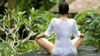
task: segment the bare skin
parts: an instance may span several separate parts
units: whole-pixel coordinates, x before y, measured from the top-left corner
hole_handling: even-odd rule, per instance
[[[66,16],[66,14],[62,15],[60,13],[60,18],[59,19],[63,21],[68,21],[69,20]]]
[[[39,35],[38,35],[35,40],[36,40],[39,45],[40,46],[44,49],[47,50],[51,55],[52,53],[54,47],[55,46],[46,39],[44,38],[47,37],[43,34]],[[79,46],[82,42],[84,38],[84,34],[81,34],[79,38],[77,40],[73,39],[72,41],[75,48],[78,49]],[[59,19],[63,21],[68,21],[69,20],[66,16],[66,14],[62,15],[60,13],[60,18]]]

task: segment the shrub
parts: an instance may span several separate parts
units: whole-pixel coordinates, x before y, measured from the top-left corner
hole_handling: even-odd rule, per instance
[[[85,38],[82,44],[85,45],[91,45],[96,47],[100,47],[100,43],[99,45],[100,41],[100,38],[99,40],[100,32],[99,34],[100,30],[100,22],[99,24],[100,20],[100,13],[96,11],[100,10],[100,8],[99,6],[96,10],[94,9],[85,10],[79,13],[74,17],[79,25],[80,23],[81,25],[80,29],[81,31],[81,32],[85,34]]]
[[[27,15],[23,15],[27,12],[25,11],[18,11],[12,10],[14,11],[8,10],[6,10],[5,15],[0,15],[0,18],[2,18],[0,21],[0,26],[1,24],[0,29],[3,33],[4,31],[5,36],[6,34],[5,38],[6,38],[5,40],[0,37],[0,39],[2,42],[3,46],[2,47],[4,48],[0,48],[0,53],[1,51],[3,56],[9,55],[7,56],[15,55],[17,54],[26,52],[30,50],[34,50],[39,49],[39,47],[34,39],[29,39],[31,38],[35,38],[36,35],[42,32],[44,31],[42,30],[45,30],[49,24],[52,18],[56,17],[56,15],[52,13],[47,11],[43,12],[39,11],[40,10],[36,10],[33,8],[28,10],[30,11],[30,13],[28,19],[25,17]],[[10,26],[10,20],[12,20],[13,18],[14,22],[12,29]],[[11,18],[10,18],[6,15],[9,11],[12,12]],[[28,34],[24,37],[25,34],[24,33]],[[18,32],[21,31],[21,34]],[[24,27],[21,26],[23,25]],[[19,39],[20,38],[22,39]]]

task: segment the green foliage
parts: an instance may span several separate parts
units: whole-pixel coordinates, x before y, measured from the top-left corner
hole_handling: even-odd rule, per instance
[[[39,47],[36,42],[32,42],[26,41],[26,42],[20,45],[19,45],[17,49],[19,49],[17,51],[21,53],[24,53],[30,50],[37,50]]]
[[[30,25],[34,28],[32,28],[34,32],[35,31],[43,30],[47,29],[47,27],[52,19],[56,17],[56,15],[48,11],[44,11],[44,12],[39,10],[35,10],[35,11],[34,10],[34,8],[33,11],[32,10],[30,10],[31,13],[29,15],[32,19],[32,25]],[[33,14],[33,12],[34,11],[34,12]]]
[[[43,0],[28,0],[30,1],[26,0],[15,0],[15,5],[17,10],[26,11],[27,11],[28,14],[29,12],[28,8],[30,8],[34,7],[36,9],[40,9],[41,11],[45,11],[44,3]],[[60,0],[46,0],[47,4],[47,8],[48,10],[60,2]],[[25,6],[24,7],[24,5],[25,5]]]
[[[79,13],[75,16],[75,18],[78,24],[82,23],[81,24],[81,27],[80,28],[81,32],[85,34],[85,38],[82,44],[85,45],[91,45],[97,47],[99,47],[100,45],[100,38],[97,36],[100,36],[100,32],[99,34],[100,30],[100,22],[99,24],[100,20],[100,13],[96,11],[100,10],[99,6],[96,10],[93,9],[85,10]]]
[[[2,19],[0,21],[1,26],[0,27],[0,31],[3,31],[6,36],[5,38],[7,39],[5,40],[1,38],[0,39],[1,41],[2,39],[3,48],[0,49],[0,52],[2,52],[3,56],[9,55],[7,56],[15,55],[19,53],[23,53],[28,51],[31,50],[35,50],[40,48],[37,44],[34,39],[30,40],[31,37],[36,35],[37,34],[39,34],[42,30],[42,32],[47,29],[48,25],[49,25],[51,20],[55,17],[56,17],[56,15],[50,12],[46,11],[43,11],[45,12],[38,10],[34,10],[36,9],[32,8],[28,10],[30,11],[28,18],[24,17],[27,15],[23,15],[27,12],[25,11],[16,11],[14,10],[12,11],[8,9],[7,11],[6,9],[5,15],[0,15],[0,16]],[[14,19],[12,20],[14,20],[13,28],[10,27],[10,20]],[[10,11],[12,13],[11,18],[7,17],[7,16],[6,14]],[[25,27],[21,30],[19,30],[22,26],[23,24],[24,26]],[[27,35],[27,36],[24,37],[24,34],[26,31]],[[20,35],[19,31],[22,31]],[[19,40],[17,39],[21,38],[21,40]],[[36,37],[32,37],[34,38]]]
[[[30,1],[26,0],[15,0],[15,5],[18,10],[25,11],[29,12],[28,7],[32,7],[36,5],[37,5],[37,0],[28,0]]]
[[[30,50],[35,50],[39,49],[39,47],[36,42],[32,42],[26,41],[27,42],[20,44],[17,48],[16,47],[13,51],[12,48],[9,46],[13,43],[9,42],[3,42],[2,45],[3,43],[2,47],[4,48],[0,48],[0,52],[2,52],[2,55],[5,56],[17,55],[18,53],[16,52],[23,53],[24,53]]]
[[[99,47],[100,41],[100,39],[97,39],[93,37],[85,35],[84,42],[83,40],[82,45],[89,46]]]
[[[6,9],[8,7],[8,3],[5,3],[4,6]]]
[[[17,49],[13,50],[11,50],[13,49],[9,47],[10,43],[6,42],[1,43],[3,44],[2,47],[4,48],[0,48],[0,52],[1,52],[3,56],[7,56],[5,55],[9,56],[14,55]]]
[[[86,12],[95,12],[95,10],[93,9],[87,9],[89,10],[85,10],[83,11],[78,13],[74,18],[76,21],[78,25],[82,20],[83,20],[87,17],[85,16],[89,16],[91,15]]]

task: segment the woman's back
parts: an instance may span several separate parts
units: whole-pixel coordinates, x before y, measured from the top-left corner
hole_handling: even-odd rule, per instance
[[[71,19],[67,21],[63,21],[59,19],[54,18],[51,22],[49,28],[46,30],[45,35],[49,37],[50,36],[52,32],[54,32],[56,37],[55,44],[55,46],[53,50],[52,55],[76,55],[77,53],[77,51],[73,45],[72,41],[71,40],[72,32],[73,32],[75,36],[80,36],[80,33],[77,29],[76,24],[74,19]],[[75,30],[75,34],[74,32]]]

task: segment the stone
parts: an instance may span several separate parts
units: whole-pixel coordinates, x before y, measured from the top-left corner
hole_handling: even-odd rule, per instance
[[[94,52],[98,50],[98,48],[91,46],[81,46],[77,49],[81,49],[87,51],[94,51]]]
[[[95,51],[99,48],[97,48],[92,46],[79,46],[78,51],[78,55],[76,56],[100,56],[100,53]],[[47,51],[43,49],[40,49],[35,51],[31,51],[21,54],[16,55],[18,56],[50,56],[50,55]]]
[[[18,56],[50,56],[48,52],[47,51],[43,49],[41,49],[34,51],[30,51],[22,54],[18,54]]]
[[[87,54],[84,56],[98,56],[98,54]]]

